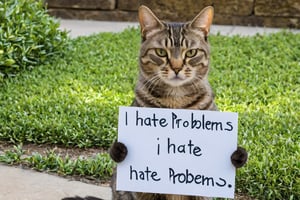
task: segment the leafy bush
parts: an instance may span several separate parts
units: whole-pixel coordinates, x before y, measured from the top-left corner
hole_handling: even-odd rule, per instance
[[[67,43],[68,38],[66,32],[58,30],[59,26],[59,23],[47,14],[43,6],[42,1],[32,0],[7,0],[3,1],[0,1],[0,81],[5,76],[11,76],[23,69],[30,69],[43,63],[50,61],[50,57],[56,54],[61,54]]]
[[[57,144],[68,146],[91,147],[90,146],[107,148],[116,137],[118,106],[123,105],[130,105],[133,97],[133,91],[138,70],[137,64],[139,43],[140,39],[138,30],[133,29],[118,34],[104,33],[88,37],[81,37],[71,41],[73,49],[68,51],[63,59],[57,59],[52,65],[43,65],[29,72],[25,72],[13,81],[8,79],[4,81],[4,87],[0,88],[0,103],[1,107],[0,118],[0,139],[16,143],[23,142]],[[246,193],[259,199],[299,199],[300,171],[299,165],[300,155],[299,144],[300,128],[299,124],[300,114],[300,48],[300,35],[283,32],[264,36],[242,37],[211,36],[212,56],[210,80],[216,94],[216,100],[219,110],[239,112],[239,145],[244,146],[249,152],[250,156],[247,165],[237,171],[237,191]],[[21,150],[14,154],[9,154],[3,159],[20,161]],[[34,162],[37,157],[31,157]],[[66,160],[67,166],[70,161]]]

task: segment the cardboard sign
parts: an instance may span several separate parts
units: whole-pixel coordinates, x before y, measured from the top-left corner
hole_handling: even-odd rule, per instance
[[[117,190],[128,191],[174,194],[215,197],[234,198],[235,178],[235,168],[231,163],[230,156],[237,149],[238,113],[209,111],[169,109],[126,107],[120,107],[119,112],[118,140],[126,145],[128,149],[128,154],[125,160],[117,165]]]

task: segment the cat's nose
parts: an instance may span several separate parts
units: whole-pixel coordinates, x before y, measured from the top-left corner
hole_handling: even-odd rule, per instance
[[[176,59],[174,58],[170,60],[171,67],[175,73],[176,75],[181,71],[183,67],[183,63],[182,59]]]
[[[177,76],[178,74],[178,73],[182,70],[178,68],[172,70],[174,71]]]

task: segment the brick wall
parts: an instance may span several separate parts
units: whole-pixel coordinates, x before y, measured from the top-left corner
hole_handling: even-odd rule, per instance
[[[146,5],[152,9],[160,19],[164,19],[166,21],[184,21],[191,20],[203,7],[214,4],[215,11],[214,24],[256,26],[295,28],[300,28],[300,0],[46,0],[48,7],[49,13],[54,16],[67,19],[83,19],[109,21],[137,21],[137,10],[140,4]]]

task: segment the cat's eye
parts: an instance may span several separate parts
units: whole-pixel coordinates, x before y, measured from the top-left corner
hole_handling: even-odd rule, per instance
[[[166,50],[165,50],[161,48],[156,48],[158,49],[155,49],[156,54],[160,57],[166,57],[167,55],[167,54]]]
[[[186,52],[186,57],[191,58],[195,56],[196,56],[196,55],[198,51],[197,49],[191,49]]]

